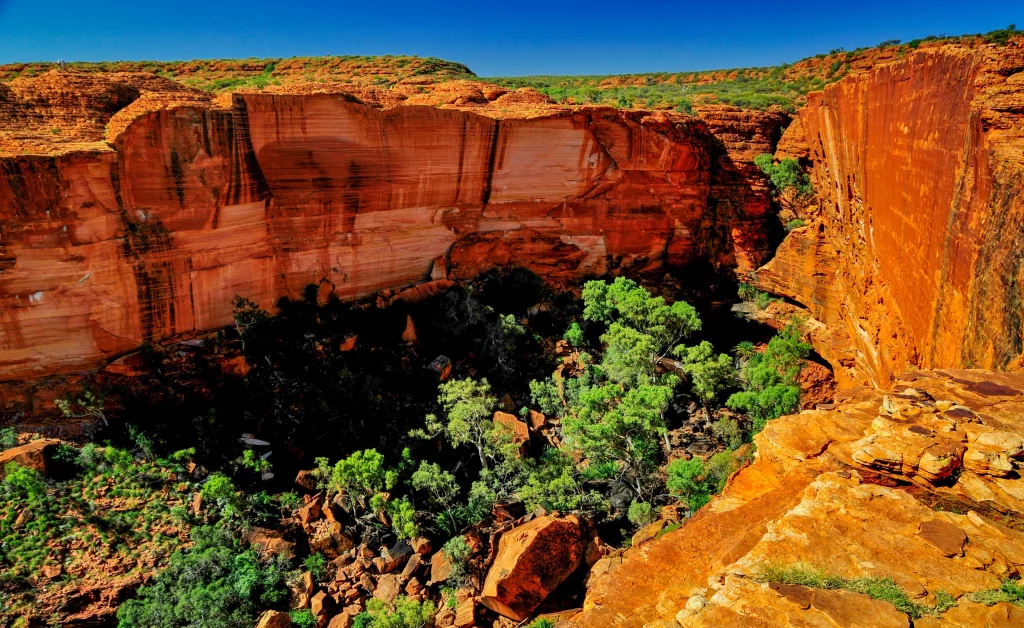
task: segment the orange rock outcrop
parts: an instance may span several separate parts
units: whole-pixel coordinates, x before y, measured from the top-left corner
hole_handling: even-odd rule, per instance
[[[893,376],[911,366],[926,368],[967,367],[1001,369],[1021,355],[1023,340],[1021,287],[1024,275],[1020,252],[1024,246],[1024,195],[1020,193],[1024,172],[1024,91],[1021,86],[1024,50],[1019,39],[1003,47],[935,47],[845,79],[809,96],[807,106],[799,113],[800,128],[783,142],[783,154],[801,157],[799,133],[805,136],[820,202],[820,224],[793,232],[757,278],[763,288],[796,300],[831,331],[831,347],[818,347],[821,354],[835,354],[837,371],[848,371],[850,381],[886,386]]]
[[[583,612],[573,619],[576,626],[797,626],[820,625],[910,626],[907,615],[888,603],[858,593],[779,584],[765,576],[767,567],[812,569],[844,578],[891,578],[919,607],[934,607],[940,590],[957,600],[957,607],[938,618],[925,617],[912,625],[951,626],[1013,625],[1024,620],[1024,610],[1004,603],[989,607],[972,601],[971,594],[994,589],[1024,568],[1024,482],[1019,473],[1024,463],[1024,376],[954,370],[912,372],[900,377],[890,393],[859,388],[830,410],[811,410],[773,420],[756,438],[756,459],[731,477],[724,491],[678,530],[628,550],[617,568],[591,582]]]
[[[523,265],[552,280],[626,270],[641,272],[705,261],[721,268],[754,268],[768,257],[769,194],[750,163],[756,153],[770,151],[787,116],[718,106],[695,115],[547,105],[533,100],[495,104],[510,97],[462,80],[450,89],[483,94],[464,106],[394,106],[342,93],[287,93],[281,89],[214,97],[153,76],[51,72],[35,79],[19,78],[0,91],[0,133],[4,138],[0,182],[0,379],[22,379],[79,369],[152,341],[229,324],[235,294],[271,309],[280,297],[300,297],[306,285],[327,282],[342,299],[427,281],[438,258],[451,278],[466,278],[494,266]],[[50,143],[38,133],[52,123],[61,130]]]

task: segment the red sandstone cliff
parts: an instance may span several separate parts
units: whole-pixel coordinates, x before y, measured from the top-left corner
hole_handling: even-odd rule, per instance
[[[515,263],[555,280],[624,269],[640,272],[704,260],[721,267],[754,268],[771,252],[767,238],[768,194],[749,160],[771,149],[786,116],[710,107],[698,117],[614,109],[556,107],[500,92],[467,107],[370,106],[347,94],[236,93],[230,101],[137,75],[83,75],[52,72],[39,79],[18,79],[0,95],[0,125],[12,147],[45,154],[6,154],[0,161],[0,379],[20,379],[81,368],[149,341],[225,325],[231,321],[231,299],[237,294],[271,308],[281,296],[298,297],[307,284],[328,281],[340,297],[350,298],[427,279],[435,259],[445,255],[453,277],[469,277],[488,267]],[[46,142],[40,131],[53,123],[62,142]],[[502,115],[519,100],[528,103],[514,115]]]
[[[1024,153],[1020,152],[1024,139],[1024,50],[1018,41],[1005,47],[987,46],[974,49],[946,46],[910,55],[904,60],[847,78],[810,97],[799,118],[812,158],[816,190],[821,200],[821,224],[793,232],[758,276],[761,287],[798,301],[831,330],[830,347],[818,347],[823,355],[835,354],[851,381],[885,386],[893,376],[909,367],[938,368],[962,366],[1000,369],[1021,355],[1024,230]],[[784,141],[788,153],[800,155],[795,142]]]

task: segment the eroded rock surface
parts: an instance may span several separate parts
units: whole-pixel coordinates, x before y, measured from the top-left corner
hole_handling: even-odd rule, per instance
[[[348,299],[429,280],[436,267],[449,279],[467,278],[494,266],[523,265],[554,281],[614,271],[644,272],[702,262],[718,268],[754,269],[770,255],[768,190],[751,161],[757,153],[770,152],[789,116],[776,112],[746,112],[730,107],[708,107],[697,115],[546,105],[538,109],[499,106],[498,101],[436,107],[359,98],[346,93],[238,93],[215,98],[154,76],[53,73],[34,79],[18,79],[0,95],[0,128],[10,136],[32,115],[76,130],[79,143],[38,147],[39,154],[0,154],[0,379],[27,379],[75,369],[168,337],[230,324],[235,294],[271,309],[281,296],[299,298],[308,284],[326,285],[318,291]]]
[[[966,367],[1000,369],[1019,361],[1024,335],[1020,313],[1023,270],[1018,253],[1024,243],[1024,200],[1019,191],[1024,171],[1024,92],[1019,88],[1024,51],[1019,42],[1006,46],[983,46],[971,49],[947,45],[909,54],[905,59],[850,76],[811,95],[799,115],[801,132],[788,136],[779,156],[805,156],[800,144],[805,141],[820,202],[820,223],[792,232],[774,259],[757,273],[763,288],[799,302],[831,332],[816,349],[834,365],[839,379],[887,387],[893,376],[912,365],[922,368]]]
[[[1005,604],[989,607],[969,601],[968,594],[998,588],[1003,579],[1019,575],[1024,565],[1024,487],[1021,441],[1024,431],[1024,376],[977,371],[917,371],[903,375],[889,393],[865,389],[848,391],[832,410],[811,410],[774,420],[755,438],[759,450],[754,462],[732,477],[724,491],[680,529],[627,552],[618,568],[591,581],[583,612],[572,620],[579,626],[636,626],[681,623],[685,626],[909,626],[908,616],[888,603],[845,590],[826,590],[767,582],[762,574],[765,566],[803,566],[845,578],[892,578],[915,603],[931,609],[942,591],[957,600],[959,606],[920,625],[983,626],[985,621],[966,622],[965,609],[976,609],[975,616],[1017,621],[1022,609]]]
[[[503,616],[519,621],[526,620],[551,592],[576,570],[583,560],[585,546],[580,521],[574,516],[560,518],[544,515],[502,534],[494,561],[489,570],[481,592],[480,603]]]

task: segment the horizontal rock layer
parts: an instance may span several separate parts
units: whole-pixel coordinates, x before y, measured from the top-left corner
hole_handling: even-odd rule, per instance
[[[756,460],[732,476],[723,492],[679,529],[627,551],[620,565],[591,582],[583,612],[573,619],[577,626],[732,626],[909,626],[908,617],[890,604],[857,593],[772,584],[762,577],[765,567],[806,567],[845,578],[892,578],[911,599],[925,607],[935,606],[940,590],[957,599],[958,607],[930,625],[957,626],[1013,625],[1024,620],[1024,610],[1004,603],[991,608],[970,602],[968,594],[994,589],[1024,569],[1024,448],[1024,376],[955,370],[912,372],[900,377],[890,394],[864,388],[853,390],[831,410],[811,410],[773,420],[756,438]],[[1010,617],[1010,623],[985,623],[985,618]]]
[[[719,137],[699,117],[579,107],[535,118],[497,119],[456,109],[419,106],[372,108],[344,95],[235,94],[229,107],[201,101],[161,100],[142,94],[147,106],[127,106],[109,120],[111,150],[87,150],[52,156],[10,156],[0,162],[0,379],[30,378],[77,369],[152,341],[229,324],[235,294],[271,309],[280,297],[300,297],[306,285],[327,281],[342,299],[428,280],[435,259],[445,257],[451,278],[469,277],[488,267],[519,264],[555,281],[625,269],[639,272],[706,261],[720,268],[753,268],[771,252],[767,234],[768,195],[750,162],[755,153],[769,151],[786,116],[720,108],[707,110]]]
[[[798,135],[805,135],[821,206],[819,226],[795,231],[758,277],[763,288],[801,302],[813,317],[832,329],[835,346],[818,350],[842,356],[836,370],[849,370],[854,381],[886,386],[893,376],[912,365],[924,368],[967,367],[1002,369],[1021,355],[1024,228],[1024,156],[1019,149],[1024,141],[1024,48],[1012,44],[1005,47],[987,46],[970,50],[949,45],[910,55],[904,60],[852,76],[811,95],[800,115],[800,128],[783,142],[785,154],[802,157]]]

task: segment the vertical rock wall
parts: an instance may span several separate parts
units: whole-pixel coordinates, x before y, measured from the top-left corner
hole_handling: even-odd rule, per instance
[[[793,232],[774,260],[758,273],[761,286],[799,301],[816,318],[845,333],[844,351],[862,383],[884,385],[908,367],[941,368],[962,366],[1001,369],[1016,360],[1022,351],[1020,284],[1024,279],[1024,202],[1020,194],[1024,161],[1020,147],[1024,132],[1024,95],[1020,90],[1024,53],[1020,48],[990,46],[972,50],[949,46],[911,55],[901,61],[853,76],[810,96],[800,118],[810,149],[816,188],[822,202],[821,225]]]
[[[309,283],[329,282],[342,299],[427,280],[435,258],[446,256],[453,277],[470,277],[489,267],[521,264],[555,281],[624,270],[639,272],[706,261],[721,269],[755,267],[769,255],[767,192],[752,174],[747,152],[768,152],[784,116],[719,110],[707,114],[708,124],[695,117],[596,108],[561,110],[542,117],[498,119],[461,110],[419,106],[372,108],[341,94],[292,95],[236,94],[230,104],[180,100],[151,107],[143,98],[111,120],[106,150],[93,145],[53,157],[15,156],[0,158],[0,380],[23,379],[80,369],[142,344],[229,324],[235,294],[271,309],[281,296],[298,298]]]

